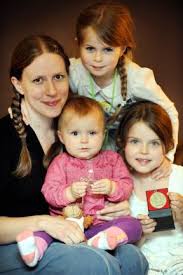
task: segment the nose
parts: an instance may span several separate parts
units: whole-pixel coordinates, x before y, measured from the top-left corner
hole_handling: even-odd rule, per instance
[[[94,60],[97,62],[101,62],[102,60],[102,53],[100,51],[96,51],[95,53]]]
[[[88,135],[86,134],[82,134],[81,137],[81,143],[88,143]]]
[[[48,84],[47,88],[47,92],[46,92],[48,96],[54,97],[57,93],[57,89],[53,81],[49,81]]]
[[[141,153],[146,154],[148,153],[148,144],[144,143],[143,143],[141,147]]]

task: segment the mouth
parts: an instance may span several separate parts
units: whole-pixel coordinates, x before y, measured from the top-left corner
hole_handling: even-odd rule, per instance
[[[90,149],[88,148],[80,148],[80,151],[88,151]]]
[[[43,103],[48,106],[51,107],[56,107],[60,101],[61,100],[54,100],[50,101],[44,101]]]
[[[104,66],[91,66],[93,69],[99,71],[103,69],[104,68],[106,67]]]
[[[151,160],[147,159],[138,158],[135,160],[143,166],[145,166],[151,162]]]

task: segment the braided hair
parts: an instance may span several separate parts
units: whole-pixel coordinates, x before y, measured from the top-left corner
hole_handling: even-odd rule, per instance
[[[124,50],[123,55],[119,59],[117,67],[121,82],[121,95],[124,101],[126,101],[127,95],[127,81],[126,62],[126,58],[132,59],[132,52],[135,47],[135,43],[133,35],[134,28],[134,24],[130,13],[127,7],[117,2],[111,1],[113,2],[101,2],[93,4],[88,7],[81,12],[78,18],[76,25],[76,34],[79,45],[83,43],[84,39],[83,31],[88,27],[91,27],[96,33],[103,42],[114,47],[120,47]],[[116,112],[111,119],[113,122],[117,120],[118,112]]]
[[[68,73],[70,64],[67,56],[64,51],[63,47],[54,39],[46,35],[32,35],[23,39],[16,47],[12,55],[11,61],[10,72],[10,78],[14,77],[18,80],[21,80],[24,69],[32,63],[35,59],[37,57],[46,52],[54,53],[59,55],[63,58],[65,65],[67,73]],[[32,163],[29,151],[27,147],[26,138],[27,137],[26,126],[23,120],[21,109],[21,101],[23,97],[16,89],[13,85],[14,98],[13,96],[12,101],[11,105],[13,121],[14,126],[20,138],[22,147],[21,150],[18,164],[15,171],[14,170],[14,175],[18,177],[24,177],[30,174],[32,167]]]

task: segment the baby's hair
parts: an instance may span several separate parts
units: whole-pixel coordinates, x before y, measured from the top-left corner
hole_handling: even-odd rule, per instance
[[[174,147],[173,134],[172,126],[170,118],[166,111],[159,105],[155,103],[145,100],[138,100],[137,102],[127,105],[121,110],[120,117],[120,123],[117,131],[116,138],[116,143],[121,153],[126,144],[128,133],[131,127],[136,123],[141,121],[145,123],[149,128],[155,132],[160,139],[165,148],[165,154],[169,151]]]
[[[103,42],[114,47],[121,47],[125,50],[121,58],[120,57],[117,66],[121,81],[121,94],[123,99],[126,100],[127,94],[127,76],[125,64],[126,62],[126,56],[132,59],[132,51],[135,47],[135,43],[133,35],[134,28],[134,24],[130,13],[127,7],[117,2],[100,2],[91,5],[82,11],[79,16],[76,25],[76,34],[79,45],[83,43],[84,39],[84,31],[87,27],[91,27],[96,33]]]
[[[66,115],[73,116],[77,115],[77,116],[81,117],[85,117],[86,115],[90,114],[93,116],[100,115],[96,117],[98,118],[96,119],[100,119],[101,125],[103,122],[103,127],[105,130],[105,117],[103,109],[99,102],[98,102],[95,100],[94,99],[83,96],[74,96],[69,99],[63,108],[62,112],[58,121],[58,129],[60,130],[65,119]]]
[[[19,80],[21,80],[24,69],[32,63],[35,59],[37,57],[46,52],[58,54],[62,57],[65,64],[66,70],[68,74],[69,70],[69,64],[70,66],[69,60],[62,47],[57,41],[50,37],[45,35],[32,35],[23,39],[16,47],[12,55],[11,61],[10,72],[10,78],[15,77]],[[21,101],[23,97],[13,86],[14,95],[11,106],[13,118],[13,123],[16,130],[21,140],[22,146],[18,164],[15,171],[14,170],[14,175],[18,177],[24,177],[30,173],[32,168],[32,163],[29,151],[27,145],[26,138],[27,136],[26,127],[23,120],[21,110]]]

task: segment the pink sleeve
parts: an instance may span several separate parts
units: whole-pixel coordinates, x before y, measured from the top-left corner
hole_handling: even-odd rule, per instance
[[[65,174],[66,168],[66,163],[65,159],[64,154],[61,154],[55,158],[50,165],[47,171],[47,172],[43,186],[41,191],[43,194],[46,200],[50,206],[55,207],[61,208],[69,204],[71,202],[66,199],[65,194],[65,190],[68,186],[67,182],[66,181],[66,172]]]
[[[108,196],[108,200],[113,202],[122,201],[129,199],[133,189],[133,181],[131,176],[129,172],[127,167],[122,158],[118,153],[114,152],[112,152],[111,157],[112,158],[111,161],[113,165],[113,175],[111,179],[109,180],[114,180],[112,181],[116,182],[116,190],[112,195]]]

